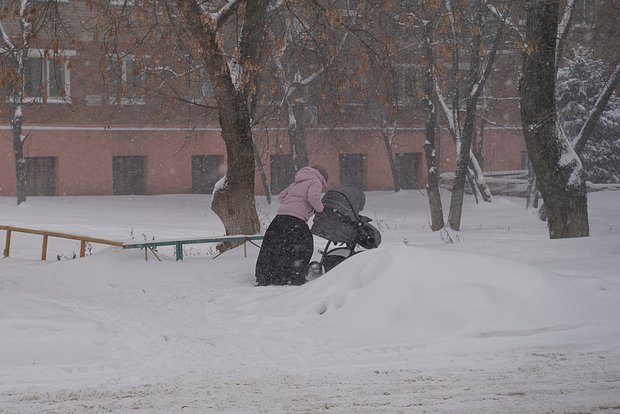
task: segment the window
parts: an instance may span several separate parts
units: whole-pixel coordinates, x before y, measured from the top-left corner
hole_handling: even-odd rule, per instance
[[[197,103],[203,103],[214,96],[214,88],[206,70],[203,68],[201,69],[197,69],[191,73],[188,81],[189,101]]]
[[[134,61],[133,57],[127,56],[120,58],[113,58],[110,65],[111,74],[109,95],[110,94],[110,103],[131,104],[144,104],[144,86],[145,80],[144,73],[138,64]]]
[[[396,154],[395,161],[398,179],[401,189],[419,189],[419,178],[420,154],[421,153],[410,152],[406,153],[400,153]]]
[[[222,157],[217,155],[194,155],[191,157],[192,181],[192,193],[197,194],[212,194],[215,185],[221,177],[220,170],[221,161]]]
[[[113,195],[128,195],[132,194],[137,195],[144,194],[144,156],[113,156]]]
[[[51,196],[55,195],[56,158],[57,157],[25,157],[26,192],[28,196]]]
[[[364,161],[367,157],[363,154],[340,154],[339,165],[340,181],[340,185],[357,187],[363,190],[364,188]]]
[[[367,91],[364,86],[367,81],[366,74],[351,74],[344,79],[343,86],[343,91],[345,104],[349,106],[361,106],[365,104],[366,95]]]
[[[398,104],[404,106],[415,103],[416,95],[417,73],[417,66],[410,64],[397,64],[394,70],[395,78],[394,80],[395,92]]]
[[[291,154],[281,155],[272,155],[270,157],[271,192],[273,194],[277,194],[279,193],[293,182],[295,173],[294,165]]]
[[[28,58],[25,63],[24,73],[25,77],[25,91],[28,99],[44,102],[55,103],[70,102],[70,82],[69,57],[76,54],[72,51],[60,51],[56,52],[45,50],[31,49],[29,51]]]

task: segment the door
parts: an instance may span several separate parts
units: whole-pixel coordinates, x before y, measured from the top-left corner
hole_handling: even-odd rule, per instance
[[[25,157],[25,164],[26,186],[27,196],[51,196],[55,195],[56,158],[57,157]]]
[[[113,191],[114,195],[139,195],[144,194],[144,156],[113,156]]]
[[[399,182],[402,189],[419,189],[419,177],[420,153],[412,152],[407,153],[400,153],[396,154],[395,161]]]
[[[340,185],[345,186],[351,186],[356,187],[362,190],[364,189],[364,161],[366,157],[364,154],[340,154],[339,164],[340,180]]]
[[[197,194],[212,194],[216,183],[221,177],[219,170],[221,162],[221,156],[217,155],[193,155],[191,159],[192,167],[192,193]]]
[[[294,180],[295,171],[292,156],[289,154],[275,155],[276,154],[270,155],[271,194],[279,194],[284,189],[290,185]]]

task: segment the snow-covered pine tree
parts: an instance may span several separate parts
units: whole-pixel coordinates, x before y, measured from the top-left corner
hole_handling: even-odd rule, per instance
[[[572,50],[573,56],[565,60],[567,64],[558,71],[557,84],[557,106],[560,122],[567,136],[571,141],[576,137],[589,114],[606,82],[608,66],[602,61],[594,58],[591,49],[580,46]],[[608,103],[600,118],[598,123],[580,156],[588,180],[595,183],[615,183],[620,182],[620,97],[614,94],[610,98]]]

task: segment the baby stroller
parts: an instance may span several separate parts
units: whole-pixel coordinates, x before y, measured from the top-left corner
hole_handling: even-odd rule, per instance
[[[336,190],[329,190],[322,199],[325,208],[323,212],[315,215],[311,230],[313,234],[328,240],[324,249],[318,252],[322,254],[320,261],[314,261],[310,263],[308,273],[309,279],[320,276],[354,254],[359,252],[355,250],[358,245],[365,249],[377,248],[381,242],[381,236],[378,230],[370,224],[371,219],[359,214],[365,204],[365,194],[357,187],[341,187]],[[336,246],[330,249],[332,245]]]

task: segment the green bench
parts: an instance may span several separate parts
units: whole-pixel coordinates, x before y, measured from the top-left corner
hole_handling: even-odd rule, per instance
[[[138,243],[126,244],[122,245],[123,249],[135,249],[137,248],[145,250],[145,260],[147,260],[147,253],[149,249],[159,261],[160,260],[153,248],[161,246],[174,246],[176,251],[176,260],[183,260],[183,246],[190,244],[223,243],[227,242],[244,244],[244,256],[247,256],[247,252],[246,243],[250,243],[259,248],[261,247],[253,241],[258,241],[263,239],[264,235],[232,235],[228,236],[224,236],[194,239],[171,240],[155,241],[147,241]],[[221,252],[213,258],[216,258],[224,252]]]

